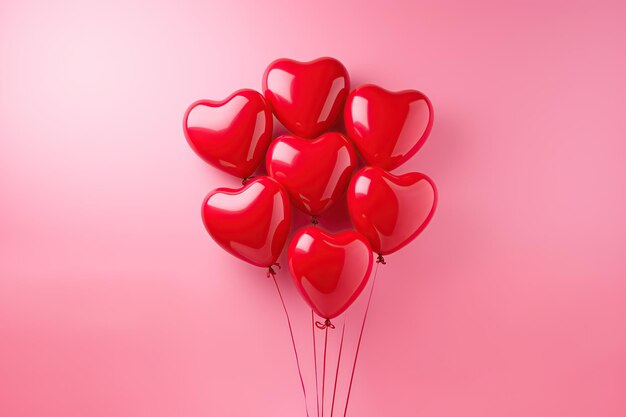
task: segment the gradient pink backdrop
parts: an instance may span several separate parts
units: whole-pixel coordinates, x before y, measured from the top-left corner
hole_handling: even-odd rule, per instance
[[[136,416],[303,416],[302,402],[288,334],[274,289],[259,269],[241,263],[220,250],[203,231],[198,207],[207,190],[237,181],[203,164],[187,146],[180,127],[185,106],[199,98],[223,98],[239,87],[259,88],[264,67],[278,56],[306,60],[327,54],[339,58],[350,71],[355,85],[370,81],[392,89],[418,88],[429,95],[436,109],[434,131],[419,155],[396,172],[419,170],[432,175],[440,189],[440,207],[428,230],[404,251],[392,255],[379,277],[351,401],[351,416],[623,417],[626,413],[626,90],[626,8],[622,2],[536,1],[532,2],[246,1],[61,1],[3,0],[0,4],[0,417]]]

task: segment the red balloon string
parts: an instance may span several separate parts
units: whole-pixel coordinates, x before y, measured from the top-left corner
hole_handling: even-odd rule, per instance
[[[322,399],[321,403],[322,413],[322,417],[323,417],[324,413],[325,384],[326,378],[326,365],[327,351],[328,333],[328,329],[335,329],[335,325],[331,323],[330,319],[326,319],[323,323],[319,321],[315,321],[315,325],[318,329],[325,330],[324,340],[323,361],[322,389]],[[316,368],[316,378],[317,376],[317,366]],[[315,333],[314,335],[314,343],[315,341]],[[318,398],[319,400],[319,393]]]
[[[305,402],[305,408],[307,417],[309,417],[308,408],[308,404],[306,390],[303,378],[298,354],[291,322],[283,297],[276,279],[276,273],[270,265],[268,273],[268,278],[271,274],[275,285],[283,308],[285,313],[292,342],[292,344],[295,356],[297,368],[301,383]],[[275,265],[280,268],[280,265],[276,264]]]
[[[324,416],[324,404],[325,392],[326,370],[327,349],[328,335],[328,329],[332,324],[325,325],[324,330],[325,331],[324,336],[324,340],[323,361],[323,365],[322,388],[322,400],[321,404],[322,412],[322,417]],[[329,319],[325,320],[330,323]]]
[[[246,186],[248,182],[253,178],[255,177],[252,174],[251,176],[245,177],[242,179],[242,185]]]
[[[333,416],[334,410],[335,399],[339,372],[340,367],[342,350],[344,338],[345,330],[345,320],[342,328],[342,332],[340,344],[338,356],[337,365],[334,384],[333,392],[333,396],[331,406],[331,417]]]
[[[359,336],[353,365],[350,380],[346,401],[344,412],[344,417],[346,417],[354,376],[359,352],[363,334],[366,321],[373,293],[377,275],[379,264],[386,264],[386,263],[381,253],[377,258],[375,271],[372,282],[372,286],[370,292],[366,306],[365,313],[363,319]]]
[[[319,417],[319,385],[318,381],[317,362],[316,344],[315,325],[314,313],[311,309],[311,325],[313,340],[314,365],[315,374],[316,392],[317,417]]]

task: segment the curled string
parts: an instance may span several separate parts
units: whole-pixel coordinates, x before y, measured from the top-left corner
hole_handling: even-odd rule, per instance
[[[275,266],[279,269],[281,269],[281,267],[279,263],[274,263],[274,264],[268,267],[268,270],[266,275],[268,279],[269,277],[275,278],[276,274],[276,272],[273,267],[274,266]]]
[[[330,319],[326,319],[323,323],[319,321],[317,321],[315,322],[315,326],[319,329],[324,330],[329,328],[331,329],[335,329],[335,325],[331,323]]]
[[[242,185],[246,186],[248,182],[253,178],[255,177],[252,175],[250,176],[244,177],[242,180]]]

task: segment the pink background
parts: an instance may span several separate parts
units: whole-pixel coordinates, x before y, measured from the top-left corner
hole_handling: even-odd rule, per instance
[[[3,0],[0,4],[0,416],[154,416],[303,416],[302,398],[286,326],[274,289],[260,269],[241,263],[218,248],[203,231],[198,208],[206,192],[217,186],[237,186],[237,181],[205,165],[187,148],[180,123],[186,105],[199,98],[222,99],[239,87],[259,88],[264,67],[278,56],[306,60],[327,54],[343,61],[356,85],[371,81],[393,90],[416,87],[431,97],[436,113],[432,136],[416,157],[395,172],[422,171],[433,177],[440,189],[440,206],[430,227],[406,249],[388,257],[389,264],[380,271],[351,400],[350,416],[590,416],[621,417],[626,415],[626,116],[626,8],[618,2],[480,2],[252,1],[235,2],[138,0],[82,1]],[[284,270],[280,282],[290,285]]]

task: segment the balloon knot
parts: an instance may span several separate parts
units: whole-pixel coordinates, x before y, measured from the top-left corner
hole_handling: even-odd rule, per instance
[[[386,262],[382,254],[378,254],[376,262],[384,265],[386,264]]]
[[[335,328],[334,324],[331,323],[330,319],[326,319],[323,323],[319,321],[316,321],[315,324],[318,329],[324,330],[328,328],[332,329],[336,329]]]
[[[267,278],[271,278],[269,277],[275,278],[276,274],[276,270],[272,267],[275,266],[279,269],[281,269],[281,267],[279,263],[274,263],[274,264],[269,266],[268,269],[267,274]]]
[[[253,178],[255,177],[252,174],[251,176],[245,177],[242,179],[242,185],[246,186],[248,182]]]
[[[319,222],[316,215],[313,215],[311,219],[311,223],[314,225],[318,225]]]

